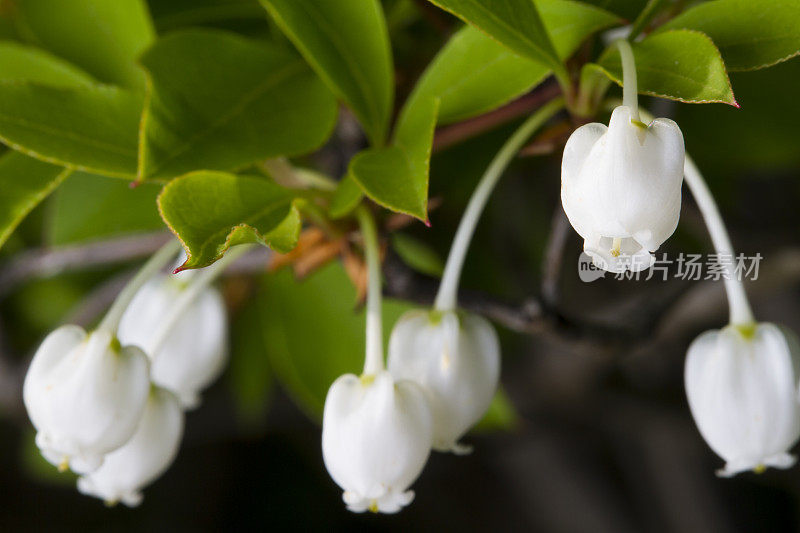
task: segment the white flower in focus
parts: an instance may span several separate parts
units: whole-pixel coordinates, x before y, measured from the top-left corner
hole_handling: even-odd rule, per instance
[[[133,346],[121,347],[119,341],[103,329],[87,334],[81,327],[68,325],[58,328],[46,337],[34,356],[24,382],[23,397],[28,414],[37,431],[36,442],[46,460],[64,470],[69,468],[80,474],[93,471],[101,465],[104,455],[120,447],[133,435],[144,409],[150,385],[147,356],[138,348]]]
[[[141,490],[161,475],[171,464],[177,454],[183,431],[184,418],[179,401],[171,392],[154,386],[151,389],[144,412],[134,435],[125,445],[107,455],[101,467],[93,472],[78,479],[78,488],[81,493],[103,499],[107,504],[112,505],[120,501],[131,507],[139,505],[142,499]]]
[[[620,106],[614,110],[608,127],[599,123],[587,124],[575,130],[565,146],[562,164],[562,182],[561,195],[563,207],[573,227],[584,239],[584,249],[597,266],[611,272],[638,271],[649,268],[654,260],[652,254],[676,229],[679,218],[685,153],[682,132],[673,120],[657,118],[649,125],[633,120],[630,107]]]
[[[169,315],[172,306],[187,287],[186,277],[178,279],[160,274],[152,279],[140,289],[126,310],[121,320],[118,335],[121,342],[140,346],[151,359],[151,374],[153,382],[176,393],[184,407],[188,409],[196,407],[200,402],[199,393],[217,378],[223,370],[228,358],[227,335],[227,317],[224,303],[218,291],[212,287],[205,288],[179,318],[167,336],[160,340],[156,338],[163,322]]]
[[[369,510],[373,512],[394,513],[410,503],[414,496],[413,491],[407,490],[420,474],[429,456],[432,439],[432,417],[424,393],[417,384],[407,381],[395,381],[388,372],[382,371],[377,374],[359,377],[349,374],[340,377],[331,386],[326,398],[323,418],[322,447],[325,466],[334,480],[344,491],[343,498],[349,510],[360,513]]]
[[[762,471],[765,467],[788,468],[797,460],[788,452],[800,436],[800,404],[798,400],[798,370],[800,363],[800,352],[792,335],[772,324],[762,323],[749,329],[730,325],[720,330],[709,331],[699,336],[691,345],[688,351],[685,370],[685,387],[691,411],[700,432],[713,451],[726,461],[725,468],[717,474],[728,477],[747,470]]]
[[[482,317],[465,313],[412,311],[400,318],[392,332],[389,347],[388,370],[397,379],[406,379],[419,383],[429,395],[434,421],[433,448],[439,451],[470,452],[470,447],[456,443],[486,412],[498,387],[500,368],[500,347],[494,327]]]

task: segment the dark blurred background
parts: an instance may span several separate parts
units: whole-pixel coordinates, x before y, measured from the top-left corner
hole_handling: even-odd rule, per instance
[[[187,420],[185,440],[174,466],[145,492],[144,502],[136,509],[104,507],[101,502],[78,494],[70,475],[59,475],[39,458],[18,392],[26,362],[46,332],[66,321],[93,322],[107,298],[136,263],[120,261],[106,267],[74,265],[52,275],[45,269],[0,290],[0,531],[183,531],[318,530],[619,532],[735,532],[800,530],[800,468],[719,479],[713,473],[723,464],[704,443],[691,419],[683,388],[683,364],[687,346],[699,333],[726,324],[727,307],[721,282],[676,280],[674,264],[668,281],[602,279],[587,285],[576,276],[581,240],[564,221],[559,198],[560,146],[547,155],[519,158],[501,182],[479,226],[463,276],[464,300],[475,308],[494,306],[524,319],[523,333],[499,325],[503,349],[503,386],[508,400],[485,428],[464,438],[476,450],[465,458],[434,453],[417,483],[415,502],[396,516],[355,515],[345,511],[340,492],[323,467],[315,409],[320,399],[303,387],[297,369],[286,365],[274,336],[276,312],[296,317],[295,329],[318,339],[320,366],[332,351],[351,350],[356,372],[364,340],[351,346],[345,333],[324,336],[324,314],[290,301],[292,290],[318,291],[314,276],[296,283],[286,271],[272,276],[244,268],[223,279],[222,287],[232,310],[232,365]],[[683,130],[687,148],[709,180],[738,252],[763,255],[758,280],[747,284],[757,318],[800,329],[800,108],[796,101],[800,78],[800,59],[763,71],[730,75],[741,110],[722,105],[691,105],[652,100],[642,102],[657,115],[675,118]],[[87,193],[79,176],[31,215],[0,254],[0,280],[26,250],[55,245],[90,246],[94,241],[160,228],[150,191],[126,196],[117,227],[97,228],[89,213],[79,222],[63,214],[78,209],[86,193],[119,199],[125,186]],[[440,206],[431,213],[432,229],[415,223],[401,231],[444,258],[464,205],[483,170],[515,124],[508,124],[437,153],[432,160],[431,195]],[[453,28],[452,19],[387,1],[401,89],[399,101]],[[190,25],[220,26],[254,36],[272,32],[255,2],[222,2],[237,6],[219,19],[191,13],[188,2],[151,1],[151,7],[159,32]],[[674,260],[679,253],[711,253],[707,232],[690,194],[685,190],[681,226],[661,250]],[[333,142],[307,163],[330,169],[345,160],[353,140],[345,122]],[[320,302],[337,301],[355,314],[357,306],[349,287],[318,295]],[[386,268],[409,269],[392,251]],[[320,275],[341,280],[330,265]],[[432,281],[413,275],[423,289]]]

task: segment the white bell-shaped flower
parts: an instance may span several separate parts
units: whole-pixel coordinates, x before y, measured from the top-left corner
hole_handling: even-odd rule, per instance
[[[69,468],[80,474],[93,471],[101,465],[104,455],[122,446],[133,434],[141,417],[150,387],[148,358],[140,349],[134,346],[122,346],[109,331],[99,330],[87,334],[81,327],[69,325],[58,328],[48,335],[34,356],[24,382],[23,397],[28,414],[37,431],[36,442],[46,459],[63,470]]]
[[[406,379],[419,383],[428,394],[434,421],[433,448],[438,451],[469,452],[470,448],[457,442],[486,412],[498,387],[500,368],[500,346],[494,327],[482,317],[465,313],[431,311],[410,311],[399,319],[392,332],[389,345],[388,370],[397,379]]]
[[[432,417],[424,393],[417,384],[407,381],[397,381],[385,370],[376,374],[359,377],[349,374],[340,377],[330,387],[325,403],[322,433],[322,448],[325,465],[334,481],[344,490],[343,498],[349,510],[359,513],[368,510],[373,512],[394,513],[410,503],[414,496],[413,491],[407,490],[420,474],[428,458],[432,441]]]
[[[151,374],[153,382],[174,392],[179,398],[185,409],[195,408],[200,402],[199,393],[216,379],[223,370],[228,359],[227,320],[225,305],[218,291],[212,287],[205,287],[187,308],[183,310],[166,335],[160,335],[163,321],[169,319],[172,307],[187,288],[192,278],[157,275],[139,290],[121,319],[118,336],[121,342],[140,346],[151,359]]]
[[[144,412],[133,437],[123,446],[107,455],[101,467],[93,472],[83,476],[78,481],[78,488],[81,493],[103,499],[109,506],[121,502],[130,507],[139,505],[142,499],[141,490],[160,476],[171,465],[177,454],[184,428],[184,415],[177,397],[165,389],[152,386]]]
[[[614,110],[608,127],[599,123],[588,124],[576,129],[566,144],[563,157],[561,198],[564,210],[574,228],[584,239],[584,251],[592,257],[596,266],[612,272],[637,271],[649,268],[654,260],[652,254],[676,229],[679,218],[685,153],[682,133],[674,121],[661,117],[647,125],[633,119],[631,108],[620,105]]]
[[[764,323],[745,328],[730,325],[720,330],[709,331],[701,335],[693,342],[688,351],[685,370],[685,387],[691,411],[700,432],[713,451],[727,462],[718,474],[727,477],[747,470],[762,471],[766,467],[788,468],[794,464],[795,457],[787,453],[800,436],[800,404],[798,400],[798,370],[800,366],[800,353],[793,336],[772,324]]]

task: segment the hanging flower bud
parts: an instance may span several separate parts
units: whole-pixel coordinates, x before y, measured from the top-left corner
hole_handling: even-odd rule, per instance
[[[142,499],[141,490],[160,476],[171,464],[177,454],[183,431],[184,418],[179,401],[171,392],[154,386],[151,389],[144,412],[133,437],[123,446],[107,455],[101,467],[93,472],[78,479],[78,488],[81,493],[103,499],[109,506],[120,501],[129,507],[138,506]]]
[[[34,356],[24,382],[23,397],[28,414],[37,431],[36,442],[46,459],[63,470],[69,468],[80,474],[93,471],[101,465],[104,455],[120,447],[133,435],[146,403],[149,386],[147,357],[140,349],[133,346],[121,347],[119,341],[107,330],[98,330],[87,334],[81,327],[69,325],[56,329],[44,341]]]
[[[562,184],[561,195],[563,207],[573,227],[584,239],[584,249],[598,267],[612,272],[637,271],[649,268],[654,260],[652,254],[676,229],[679,218],[685,152],[682,133],[676,123],[669,119],[659,118],[647,125],[638,121],[628,106],[619,106],[614,110],[608,127],[599,123],[587,124],[575,130],[565,146],[562,167]]]
[[[387,371],[381,371],[376,374],[359,377],[349,374],[340,377],[330,387],[325,403],[322,434],[322,446],[324,462],[332,478],[344,491],[343,498],[349,510],[360,513],[369,510],[373,512],[394,513],[410,503],[414,496],[413,491],[407,490],[420,474],[429,456],[432,439],[432,417],[423,392],[417,384],[407,381],[395,381]]]
[[[697,338],[689,348],[685,368],[685,387],[692,414],[702,435],[714,452],[726,461],[725,468],[717,473],[726,477],[748,470],[761,471],[766,467],[787,468],[794,464],[795,457],[787,453],[800,436],[800,404],[798,400],[798,370],[800,366],[800,351],[792,333],[783,331],[773,324],[763,323],[749,327],[729,325],[721,330],[708,331]]]
[[[157,275],[140,289],[126,310],[121,320],[118,334],[121,342],[140,346],[151,358],[151,374],[153,382],[174,392],[179,398],[183,406],[188,409],[196,407],[200,403],[199,393],[219,376],[227,361],[227,317],[224,303],[218,291],[212,287],[205,287],[174,321],[172,326],[166,331],[162,329],[165,321],[169,321],[172,307],[191,282],[184,278]]]
[[[388,370],[397,379],[406,379],[419,383],[428,394],[434,421],[433,448],[438,451],[469,452],[471,448],[456,443],[486,412],[498,387],[500,368],[500,348],[496,333],[492,325],[482,317],[465,313],[412,311],[400,318],[392,332],[389,347]]]

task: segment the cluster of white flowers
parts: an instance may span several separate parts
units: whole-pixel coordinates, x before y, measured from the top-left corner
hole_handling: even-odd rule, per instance
[[[227,358],[227,322],[224,303],[216,290],[185,272],[178,277],[155,273],[173,253],[171,244],[154,257],[123,292],[98,328],[88,333],[78,326],[70,325],[60,327],[48,335],[34,355],[24,383],[24,402],[30,418],[37,431],[36,442],[44,457],[63,471],[69,469],[80,475],[77,486],[80,492],[102,499],[110,505],[121,501],[128,506],[138,505],[142,498],[141,490],[164,472],[176,457],[185,425],[183,410],[195,407],[199,401],[199,392],[218,375]]]
[[[717,253],[734,256],[730,240],[713,198],[696,166],[685,154],[682,135],[677,125],[669,119],[656,119],[647,124],[640,122],[636,99],[636,80],[629,46],[621,42],[620,51],[626,64],[624,104],[613,110],[609,127],[596,123],[577,128],[566,144],[562,164],[562,205],[573,227],[585,240],[584,250],[592,257],[596,266],[612,272],[628,269],[649,268],[652,263],[652,253],[675,231],[680,213],[681,185],[684,177],[703,215]],[[724,328],[703,333],[689,347],[685,369],[685,388],[692,414],[702,435],[709,445],[727,463],[718,475],[730,476],[749,469],[760,473],[767,467],[788,468],[796,462],[788,452],[800,436],[800,347],[791,332],[771,324],[756,322],[749,305],[741,279],[734,275],[732,264],[724,264],[728,274],[724,280],[730,307],[730,324]],[[617,260],[623,254],[645,260],[624,262]]]
[[[434,310],[408,312],[396,323],[389,342],[388,370],[384,370],[379,321],[379,272],[376,238],[370,220],[362,220],[370,277],[367,332],[367,359],[362,376],[343,375],[330,387],[324,410],[322,445],[326,468],[343,491],[348,510],[394,513],[412,501],[414,494],[408,489],[424,468],[431,450],[465,453],[470,449],[458,441],[486,411],[499,383],[500,349],[495,330],[486,320],[456,309],[458,278],[475,224],[508,154],[526,133],[524,125],[499,153],[471,199],[453,242]],[[717,254],[734,254],[714,200],[695,166],[685,153],[682,133],[675,122],[661,118],[645,123],[640,120],[629,44],[620,44],[625,72],[625,104],[614,109],[608,126],[594,122],[578,128],[566,143],[562,166],[562,205],[572,225],[584,239],[584,249],[598,267],[613,272],[649,269],[654,253],[676,230],[680,214],[683,177],[705,217]],[[763,471],[767,466],[787,468],[796,462],[788,452],[800,436],[800,347],[792,333],[754,319],[740,279],[730,274],[724,279],[731,312],[730,324],[721,330],[706,332],[691,344],[686,361],[685,386],[692,415],[709,446],[727,462],[720,476],[730,476],[746,470]]]
[[[433,311],[411,311],[397,322],[391,335],[387,371],[380,366],[378,372],[342,376],[333,383],[327,395],[323,419],[322,446],[326,466],[333,479],[344,491],[343,499],[351,511],[396,512],[413,500],[413,491],[406,490],[421,473],[431,450],[467,454],[471,448],[457,442],[486,412],[498,386],[500,366],[499,343],[494,328],[483,318],[460,312]]]
[[[451,268],[442,285],[436,307],[432,310],[410,312],[399,319],[392,332],[389,344],[388,371],[384,368],[380,312],[380,273],[377,238],[371,216],[363,210],[359,215],[364,236],[369,276],[367,311],[367,351],[364,372],[360,377],[350,374],[342,376],[333,383],[328,392],[323,415],[322,448],[325,465],[334,481],[344,490],[343,498],[350,511],[395,513],[412,501],[414,493],[408,489],[421,473],[432,450],[467,454],[471,448],[457,442],[485,413],[498,387],[500,368],[500,348],[495,330],[486,319],[455,310],[455,282],[449,283],[460,268]]]
[[[162,474],[176,457],[183,431],[183,411],[198,406],[200,392],[218,376],[227,360],[227,320],[222,298],[208,283],[225,259],[200,276],[168,277],[157,273],[171,250],[158,252],[123,292],[98,328],[89,333],[76,326],[64,326],[51,333],[36,352],[24,383],[24,402],[37,433],[36,442],[48,462],[79,474],[78,490],[111,503],[139,504],[142,488]],[[409,488],[422,472],[432,450],[465,454],[472,448],[459,442],[486,412],[499,386],[500,346],[494,327],[485,319],[457,308],[457,286],[467,249],[479,215],[502,169],[541,119],[532,117],[507,143],[489,167],[468,206],[455,237],[434,308],[410,312],[399,319],[390,336],[388,362],[384,364],[382,341],[380,267],[377,234],[370,212],[362,206],[358,208],[369,275],[364,373],[341,375],[329,388],[323,414],[322,449],[325,465],[351,511],[394,513],[410,503],[415,495]],[[565,146],[562,167],[562,205],[572,225],[584,240],[584,248],[598,267],[614,272],[651,267],[653,254],[674,232],[680,215],[682,185],[685,179],[705,219],[717,253],[733,255],[732,246],[713,199],[696,167],[685,153],[682,132],[672,120],[656,119],[647,124],[640,121],[629,45],[620,45],[625,71],[624,104],[613,110],[608,127],[597,122],[577,128]],[[730,274],[724,280],[730,306],[730,325],[701,334],[690,346],[686,360],[685,386],[692,415],[709,446],[726,461],[722,476],[769,467],[787,468],[796,462],[789,452],[800,436],[800,347],[793,334],[774,325],[755,321],[740,279]],[[621,255],[639,260],[620,261]]]

